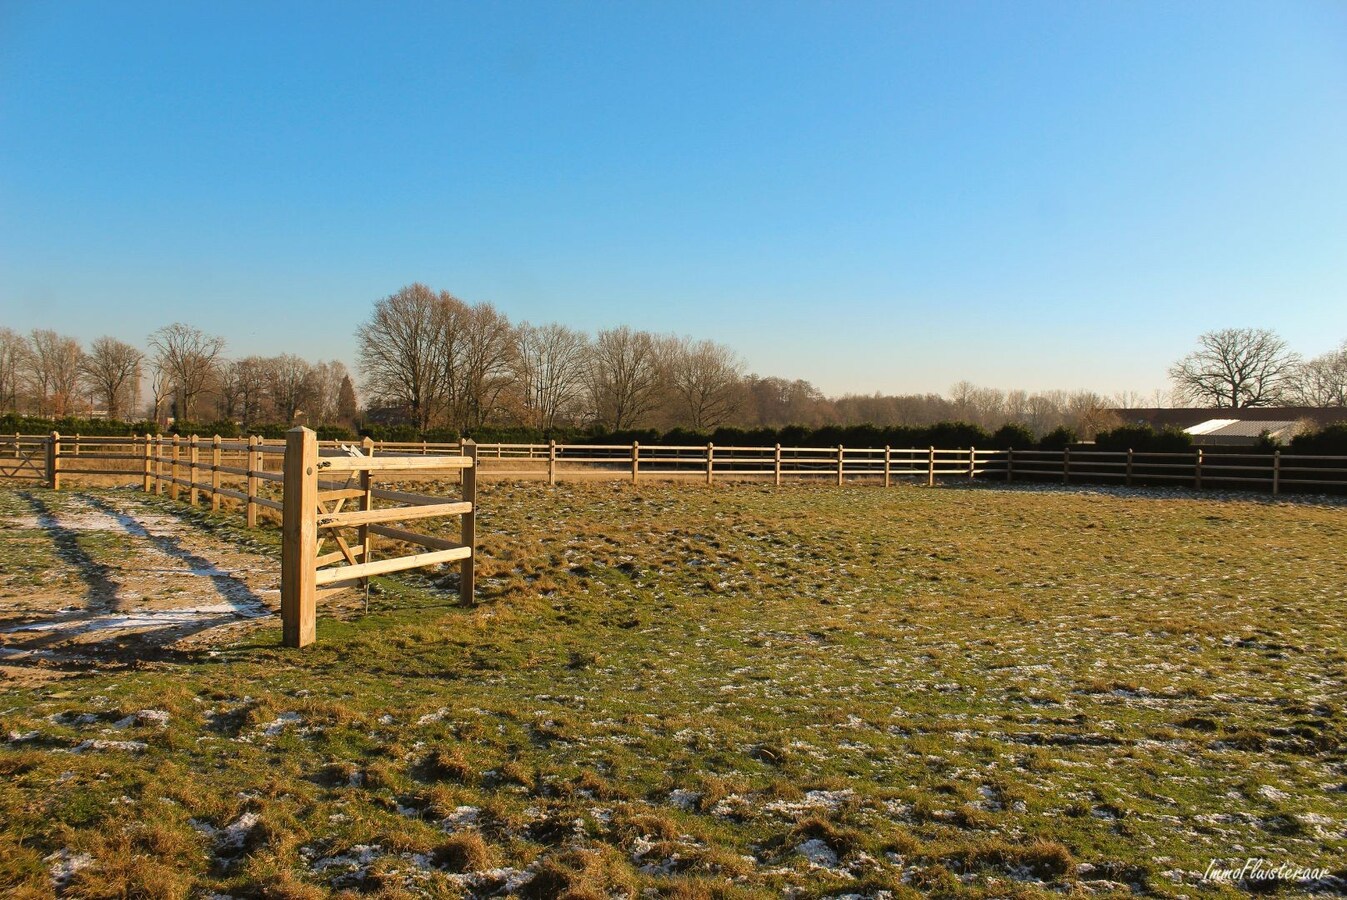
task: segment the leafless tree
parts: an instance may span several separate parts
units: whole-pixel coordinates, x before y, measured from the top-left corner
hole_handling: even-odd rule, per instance
[[[709,340],[694,341],[684,338],[670,341],[663,356],[664,378],[673,396],[677,421],[694,429],[711,429],[726,423],[743,403],[742,363],[730,348]]]
[[[1066,421],[1077,433],[1081,440],[1093,440],[1098,433],[1120,427],[1123,423],[1120,417],[1111,410],[1109,401],[1093,391],[1076,391],[1069,395],[1065,412]]]
[[[8,328],[0,327],[0,412],[19,412],[20,389],[27,366],[27,360],[29,352],[28,342],[18,333]]]
[[[761,377],[754,375],[746,379],[746,389],[751,416],[747,420],[748,424],[765,427],[780,427],[791,425],[815,427],[832,421],[836,415],[833,406],[813,384],[803,379],[792,380],[778,377]]]
[[[1124,409],[1139,408],[1145,405],[1147,398],[1139,392],[1130,390],[1123,390],[1109,398],[1107,402],[1114,407]]]
[[[1029,393],[1021,389],[1013,389],[1006,392],[1004,400],[1004,410],[1005,422],[1012,423],[1025,424],[1029,417]]]
[[[292,423],[298,413],[308,411],[304,409],[314,395],[314,370],[310,363],[293,354],[284,354],[266,360],[264,369],[267,394],[277,414],[285,424]]]
[[[194,403],[206,388],[211,379],[225,345],[224,338],[208,335],[196,328],[180,323],[175,323],[157,330],[149,336],[149,345],[160,370],[171,378],[176,396],[179,418],[190,422]]]
[[[1225,408],[1236,408],[1274,405],[1282,400],[1290,388],[1299,364],[1299,357],[1288,349],[1284,341],[1269,329],[1239,328],[1208,332],[1200,336],[1198,349],[1171,366],[1170,376],[1177,392],[1185,401]]]
[[[1307,361],[1297,370],[1294,396],[1299,404],[1308,406],[1331,407],[1347,406],[1347,341],[1340,348]]]
[[[270,414],[267,390],[268,359],[257,356],[249,356],[241,359],[230,361],[219,366],[219,416],[224,419],[249,424],[266,421]]]
[[[1028,418],[1025,424],[1036,434],[1040,436],[1056,428],[1064,423],[1064,412],[1067,400],[1065,393],[1061,391],[1046,391],[1032,393],[1028,399]]]
[[[556,427],[562,419],[572,417],[584,392],[588,341],[583,334],[556,323],[538,326],[525,322],[515,330],[514,374],[515,384],[520,396],[521,418],[525,425],[548,432]]]
[[[161,425],[166,424],[169,410],[169,401],[174,398],[175,389],[173,376],[163,366],[160,360],[156,359],[152,360],[149,379],[151,399],[149,411],[150,417],[157,423]]]
[[[951,388],[950,397],[955,417],[959,420],[988,428],[996,427],[1005,421],[1004,405],[1005,401],[1003,393],[997,389],[978,386],[962,380]]]
[[[337,360],[316,362],[312,367],[312,393],[308,401],[307,411],[311,423],[322,424],[331,424],[340,421],[338,408],[340,390],[344,381],[349,380],[349,376],[344,364]]]
[[[455,348],[456,366],[454,424],[460,431],[481,427],[499,408],[499,398],[510,382],[515,345],[512,327],[507,318],[487,302],[464,309],[456,334],[460,339]]]
[[[419,428],[427,428],[444,393],[443,386],[451,375],[444,362],[445,312],[441,297],[424,284],[416,283],[378,301],[370,320],[357,330],[359,366],[369,393],[379,401],[405,407]]]
[[[108,419],[117,419],[125,411],[134,409],[137,401],[142,371],[143,354],[134,346],[106,335],[93,341],[87,354],[82,357],[80,373],[86,386],[103,403]]]
[[[592,412],[599,424],[614,430],[628,429],[643,424],[659,404],[661,387],[660,364],[656,340],[653,335],[623,327],[600,331],[592,345],[586,375]]]
[[[71,414],[78,389],[82,351],[77,340],[46,329],[32,331],[30,338],[30,351],[27,357],[29,386],[37,401],[39,414],[59,417]]]

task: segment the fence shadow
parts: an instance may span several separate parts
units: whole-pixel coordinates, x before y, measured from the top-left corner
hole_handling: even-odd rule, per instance
[[[127,610],[124,602],[125,576],[118,578],[116,568],[95,560],[80,543],[80,530],[64,526],[45,500],[33,492],[18,493],[32,509],[38,525],[51,540],[60,559],[78,573],[86,586],[80,607],[8,627],[0,633],[0,662],[7,666],[36,666],[71,671],[87,666],[91,661],[130,661],[196,655],[192,652],[182,653],[167,646],[182,639],[213,628],[272,615],[258,595],[242,580],[189,548],[176,536],[151,533],[139,520],[102,499],[85,494],[79,499],[116,522],[121,531],[148,544],[167,558],[188,568],[162,570],[167,577],[208,578],[221,602],[174,608]]]

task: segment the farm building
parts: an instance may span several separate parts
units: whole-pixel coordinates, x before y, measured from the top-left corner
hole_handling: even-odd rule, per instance
[[[1250,446],[1258,444],[1264,436],[1279,444],[1288,444],[1290,439],[1307,427],[1303,420],[1249,420],[1234,418],[1213,418],[1183,430],[1190,435],[1195,446]]]
[[[1258,443],[1264,431],[1279,443],[1286,444],[1298,433],[1347,422],[1347,408],[1294,406],[1290,407],[1212,408],[1121,408],[1112,411],[1125,423],[1131,425],[1147,425],[1156,429],[1179,429],[1192,436],[1194,444],[1200,446],[1251,446]]]

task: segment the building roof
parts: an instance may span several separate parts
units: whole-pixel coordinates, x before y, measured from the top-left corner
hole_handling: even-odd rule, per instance
[[[1257,438],[1265,433],[1274,438],[1286,432],[1294,432],[1298,430],[1299,420],[1260,420],[1212,419],[1183,430],[1190,435],[1217,438],[1237,437],[1250,438]]]
[[[1147,424],[1157,429],[1170,428],[1187,429],[1213,419],[1220,418],[1262,422],[1310,421],[1319,428],[1347,421],[1347,407],[1314,407],[1294,406],[1290,407],[1203,408],[1121,408],[1112,410],[1128,425]]]

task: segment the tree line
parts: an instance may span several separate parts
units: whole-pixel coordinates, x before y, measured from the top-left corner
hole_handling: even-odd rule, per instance
[[[752,374],[732,348],[720,343],[617,326],[590,334],[556,323],[515,323],[489,303],[471,303],[421,284],[412,284],[376,302],[355,336],[364,405],[358,401],[355,382],[340,361],[310,362],[296,355],[227,357],[225,340],[178,322],[148,334],[143,349],[105,335],[87,345],[46,328],[25,336],[0,326],[0,413],[134,419],[186,429],[191,423],[216,424],[220,432],[304,423],[312,426],[400,435],[517,434],[521,439],[557,435],[685,432],[706,435],[721,429],[757,430],[853,428],[920,429],[953,422],[966,423],[991,436],[1007,424],[1023,428],[1035,441],[1060,430],[1086,440],[1123,425],[1111,409],[1185,402],[1226,408],[1291,403],[1310,406],[1347,406],[1347,346],[1318,358],[1302,360],[1273,331],[1231,328],[1201,335],[1196,350],[1170,368],[1174,393],[1102,395],[1094,392],[1002,390],[959,381],[948,393],[848,395],[829,398],[806,380]]]
[[[334,360],[312,363],[290,353],[272,357],[225,358],[225,340],[179,322],[150,333],[144,350],[110,336],[99,337],[85,347],[77,340],[48,329],[33,330],[27,337],[0,326],[0,412],[54,419],[78,417],[118,420],[143,419],[147,425],[197,421],[254,424],[295,421],[301,413],[311,424],[356,427],[361,415],[353,382],[343,363]]]

